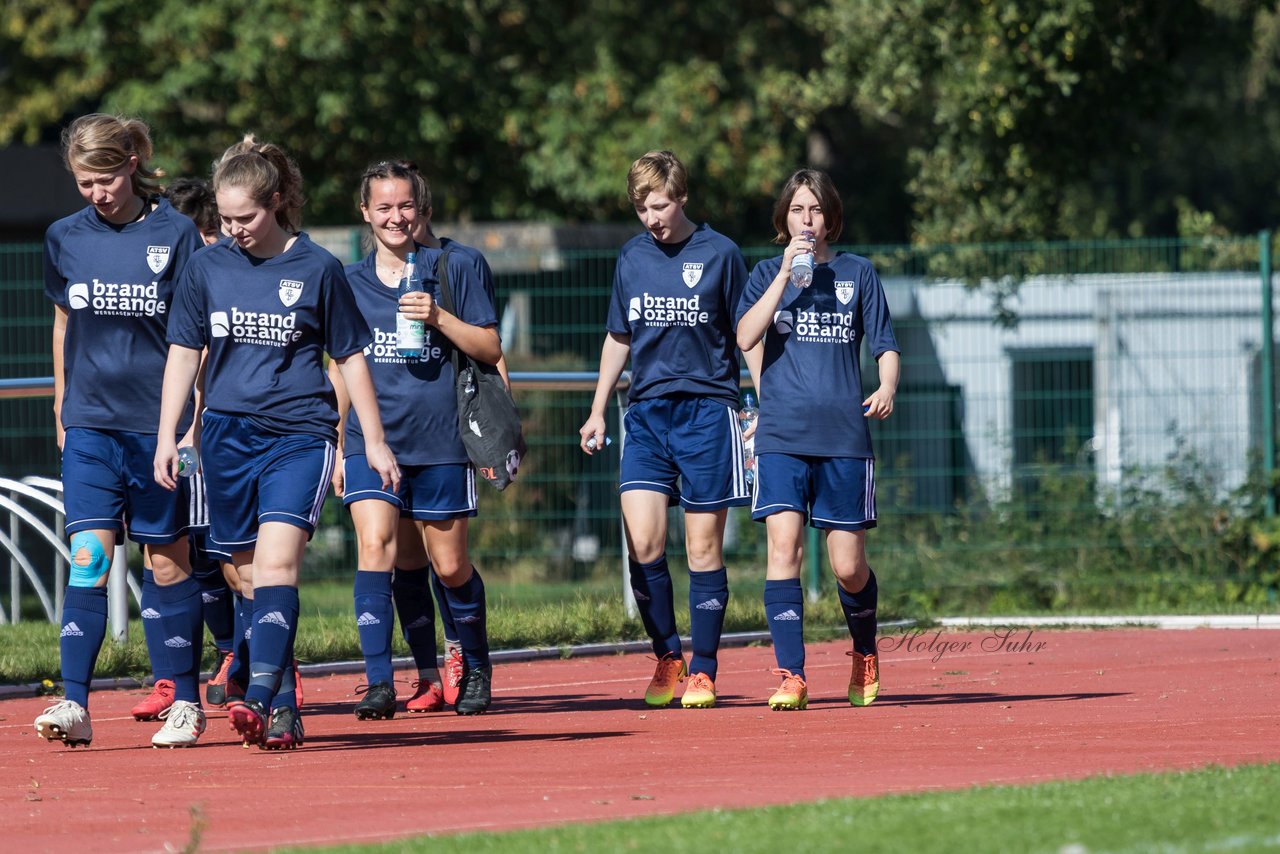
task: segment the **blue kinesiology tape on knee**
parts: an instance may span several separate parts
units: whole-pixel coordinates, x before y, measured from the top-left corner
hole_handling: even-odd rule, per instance
[[[94,588],[110,568],[111,562],[97,536],[89,531],[75,533],[70,540],[70,549],[72,557],[71,569],[68,585],[74,587]],[[88,555],[87,563],[80,563],[79,556],[82,551]]]

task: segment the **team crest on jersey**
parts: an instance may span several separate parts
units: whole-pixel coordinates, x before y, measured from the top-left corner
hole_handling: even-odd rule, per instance
[[[839,302],[843,305],[848,305],[852,299],[854,294],[854,283],[851,281],[835,281],[835,293]]]
[[[160,274],[167,266],[169,262],[171,248],[168,246],[147,246],[147,263],[149,267],[154,274]]]
[[[702,262],[691,262],[683,264],[683,282],[690,288],[696,286],[701,279],[704,266]]]
[[[299,298],[304,285],[302,281],[282,279],[279,285],[279,297],[283,305],[287,307],[294,305]]]

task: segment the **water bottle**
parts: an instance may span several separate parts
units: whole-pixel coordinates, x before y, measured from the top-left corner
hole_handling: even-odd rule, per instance
[[[799,288],[806,288],[810,286],[813,277],[814,257],[812,253],[794,255],[791,267],[791,283]],[[801,233],[813,246],[816,242],[814,232],[806,230]]]
[[[749,392],[745,394],[743,409],[738,412],[738,418],[741,431],[745,433],[756,421],[758,416],[758,409],[753,395]],[[754,444],[755,438],[754,434],[744,441],[744,472],[746,483],[749,489],[753,489],[755,480],[755,461]]]
[[[396,349],[398,355],[407,359],[419,359],[425,344],[425,322],[406,319],[403,313],[397,312],[396,329],[397,334]],[[403,275],[398,288],[398,297],[413,292],[424,292],[424,288],[416,267],[416,252],[411,252],[406,262]]]
[[[185,446],[178,449],[178,475],[181,477],[190,477],[194,476],[198,469],[200,464],[198,451],[192,446]]]

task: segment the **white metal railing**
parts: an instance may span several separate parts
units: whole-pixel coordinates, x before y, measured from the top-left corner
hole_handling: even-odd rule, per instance
[[[21,622],[24,584],[37,598],[48,620],[56,624],[60,618],[71,555],[65,540],[65,506],[61,498],[62,486],[60,481],[38,476],[28,476],[19,481],[0,477],[0,511],[8,514],[7,531],[0,531],[0,548],[8,554],[10,574],[8,613],[0,606],[0,624]],[[128,634],[128,597],[131,593],[135,602],[140,602],[141,590],[128,569],[126,544],[121,540],[116,546],[108,582],[108,600],[109,630],[114,641],[125,642]],[[30,561],[23,546],[27,531],[33,532],[54,551],[53,591],[49,590],[39,571]],[[38,516],[24,501],[37,505],[54,514],[52,524]]]

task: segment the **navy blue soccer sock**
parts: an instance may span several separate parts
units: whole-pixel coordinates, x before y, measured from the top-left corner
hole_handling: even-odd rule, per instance
[[[717,674],[717,654],[729,595],[727,570],[722,567],[709,572],[690,572],[689,602],[690,610],[692,654],[688,666],[690,674],[703,673],[714,681]]]
[[[227,676],[243,689],[247,687],[250,679],[250,643],[254,605],[254,600],[237,593],[234,597],[234,623],[232,641],[233,663]]]
[[[485,588],[479,573],[473,566],[471,575],[467,582],[456,588],[444,587],[446,599],[455,624],[465,664],[469,670],[479,667],[488,667],[490,663],[487,633],[487,618]]]
[[[200,583],[189,576],[177,584],[166,586],[157,586],[156,597],[161,617],[158,621],[163,628],[171,675],[175,688],[174,699],[199,704],[199,680],[203,638],[203,614]]]
[[[151,569],[143,567],[140,605],[143,634],[153,675],[156,680],[164,679],[172,680],[168,650],[165,645],[166,635],[158,599],[158,587]]]
[[[878,586],[875,574],[869,571],[869,577],[864,587],[856,593],[851,593],[838,584],[837,589],[839,599],[852,638],[855,651],[865,656],[876,654]]]
[[[255,589],[250,644],[250,680],[246,693],[246,700],[254,699],[267,709],[275,705],[296,705],[296,701],[291,704],[283,691],[277,699],[284,671],[292,667],[294,641],[296,634],[299,611],[299,599],[297,588],[284,586],[269,586]]]
[[[457,628],[449,604],[449,598],[446,594],[446,588],[443,582],[435,572],[429,562],[427,569],[441,619],[441,626],[446,645],[459,645],[459,638]]]
[[[216,561],[213,561],[213,572],[207,571],[207,567],[192,572],[201,589],[202,614],[204,623],[208,628],[217,649],[223,654],[232,649],[235,632],[235,607],[233,594],[226,582]]]
[[[367,683],[371,685],[381,682],[393,683],[392,651],[392,638],[394,626],[394,614],[392,602],[392,576],[390,572],[356,571],[354,585],[354,601],[356,621],[361,649],[365,660]]]
[[[430,580],[435,574],[429,567],[413,570],[395,569],[392,581],[392,592],[404,639],[410,649],[420,679],[429,673],[438,672],[436,631],[434,619],[434,607]]]
[[[804,679],[805,650],[803,636],[803,591],[799,578],[780,580],[765,580],[764,604],[778,667],[787,670]]]
[[[645,565],[629,558],[629,574],[635,600],[646,632],[651,640],[654,654],[659,660],[669,655],[680,656],[682,650],[675,619],[672,582],[665,554],[654,561]]]
[[[87,709],[90,684],[97,657],[106,632],[108,606],[106,588],[67,587],[63,603],[60,638],[61,671],[66,699],[74,701]]]

